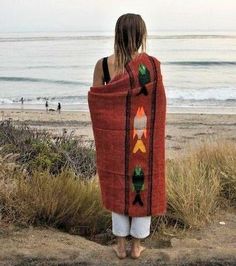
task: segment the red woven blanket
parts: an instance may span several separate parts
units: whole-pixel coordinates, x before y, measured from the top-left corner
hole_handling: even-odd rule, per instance
[[[141,53],[140,55],[128,63],[125,67],[125,73],[116,76],[106,85],[91,87],[88,93],[88,101],[92,124],[96,148],[96,162],[100,185],[103,204],[105,208],[111,211],[131,216],[137,216],[160,215],[165,214],[167,206],[166,199],[165,158],[165,133],[166,111],[166,96],[161,74],[160,63],[155,57],[150,56],[146,53]]]

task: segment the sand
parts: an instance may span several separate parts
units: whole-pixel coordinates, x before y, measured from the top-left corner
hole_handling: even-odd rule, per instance
[[[109,243],[108,246],[90,241],[78,235],[73,235],[51,228],[30,227],[28,228],[18,228],[13,225],[9,226],[0,223],[0,265],[99,265],[105,266],[122,265],[166,265],[170,266],[179,265],[183,266],[190,265],[207,266],[219,265],[217,266],[230,265],[235,265],[236,261],[236,255],[235,251],[236,245],[235,239],[236,227],[235,223],[236,215],[230,212],[226,213],[223,211],[214,218],[214,221],[200,230],[190,230],[186,232],[184,238],[172,235],[171,237],[159,238],[150,236],[143,241],[147,249],[138,260],[134,260],[128,256],[125,260],[121,261],[116,257]],[[130,251],[130,242],[127,238],[127,250]],[[220,224],[224,220],[224,225]]]
[[[236,114],[221,114],[213,113],[215,114],[203,113],[173,113],[167,112],[166,131],[166,158],[172,158],[183,153],[194,147],[206,139],[215,141],[219,141],[219,138],[234,141],[236,140]],[[17,123],[20,121],[26,121],[32,128],[36,128],[41,130],[45,129],[55,134],[62,134],[64,129],[66,129],[69,135],[72,131],[75,136],[81,135],[85,139],[94,140],[92,128],[90,113],[86,111],[64,111],[60,114],[56,112],[47,112],[42,110],[32,109],[20,110],[22,109],[0,109],[0,120],[11,119]]]

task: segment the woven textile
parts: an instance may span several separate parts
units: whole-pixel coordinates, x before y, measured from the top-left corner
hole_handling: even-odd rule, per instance
[[[155,57],[150,56],[146,53],[142,53],[125,65],[125,72],[116,76],[106,85],[91,87],[88,93],[88,102],[96,148],[96,162],[100,185],[102,200],[104,207],[109,210],[122,214],[132,216],[138,216],[161,215],[165,214],[167,206],[166,195],[165,162],[165,134],[166,112],[166,96],[161,74],[160,63]]]

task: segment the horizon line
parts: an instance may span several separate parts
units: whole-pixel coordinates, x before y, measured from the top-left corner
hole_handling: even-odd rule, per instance
[[[76,32],[87,32],[87,33],[91,32],[108,33],[113,33],[114,35],[114,30],[5,30],[0,30],[0,33],[51,33]],[[157,29],[150,29],[149,28],[148,33],[157,32],[199,32],[236,32],[236,29],[190,29]]]

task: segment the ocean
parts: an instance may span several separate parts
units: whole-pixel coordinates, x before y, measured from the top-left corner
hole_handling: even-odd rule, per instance
[[[44,109],[46,99],[48,99],[50,108],[56,108],[58,102],[62,103],[62,110],[83,110],[88,111],[87,92],[92,84],[93,70],[98,59],[113,53],[114,35],[110,32],[63,32],[47,33],[39,32],[35,33],[0,33],[0,108],[20,108],[20,98],[24,96],[24,108]],[[147,53],[156,57],[161,61],[161,67],[167,98],[168,110],[182,112],[197,112],[204,110],[231,113],[236,113],[236,32],[175,32],[150,32],[147,41]]]

